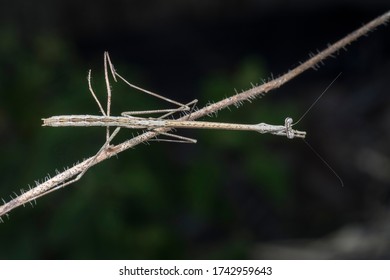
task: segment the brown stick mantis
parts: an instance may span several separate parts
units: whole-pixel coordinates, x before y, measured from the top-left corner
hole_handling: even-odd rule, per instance
[[[85,127],[94,126],[111,127],[137,129],[143,129],[152,130],[158,128],[182,128],[205,129],[234,130],[241,130],[256,131],[263,134],[268,133],[275,135],[284,136],[290,139],[296,137],[301,138],[305,138],[306,132],[292,129],[293,122],[292,118],[286,117],[284,125],[270,125],[265,123],[253,124],[244,124],[197,121],[163,119],[177,112],[185,112],[190,110],[190,105],[196,104],[197,100],[194,100],[187,104],[182,104],[162,96],[133,85],[127,81],[116,72],[110,60],[108,53],[106,52],[104,57],[105,65],[106,80],[108,96],[107,109],[105,113],[93,90],[90,81],[90,74],[88,77],[90,91],[95,99],[103,114],[102,116],[90,115],[67,115],[55,116],[43,119],[43,126],[61,127],[66,126],[78,126]],[[115,80],[118,77],[132,87],[179,106],[178,108],[172,109],[153,110],[143,111],[124,112],[119,116],[110,116],[111,92],[110,84],[107,73],[107,63],[109,66],[112,74]],[[150,118],[136,117],[132,115],[149,114],[152,113],[168,113],[158,118]],[[177,136],[180,140],[183,136]]]
[[[134,85],[130,83],[120,75],[116,71],[110,59],[108,52],[104,52],[104,65],[105,79],[107,90],[107,108],[105,112],[93,89],[91,83],[91,72],[89,72],[88,79],[89,90],[103,114],[101,116],[93,115],[65,115],[55,116],[48,118],[43,118],[43,126],[61,127],[66,126],[77,126],[82,127],[99,126],[106,127],[107,132],[106,137],[106,142],[92,159],[84,170],[75,178],[51,189],[47,192],[51,192],[57,189],[78,181],[95,162],[99,155],[105,151],[110,149],[110,143],[117,134],[121,128],[142,129],[149,131],[156,131],[160,129],[194,128],[201,129],[238,130],[256,131],[263,134],[268,133],[280,136],[285,136],[290,139],[297,138],[305,138],[306,132],[293,129],[293,118],[287,117],[284,125],[270,125],[265,123],[253,124],[246,124],[194,121],[189,120],[166,119],[166,117],[178,112],[184,113],[188,112],[190,117],[192,109],[198,100],[194,100],[186,104],[183,104]],[[115,82],[118,78],[131,87],[168,102],[179,107],[172,109],[161,109],[153,110],[124,112],[119,116],[110,116],[111,96],[111,87],[109,79],[108,67]],[[192,143],[196,143],[195,139],[185,137],[167,132],[159,131],[159,134],[171,137],[171,139],[155,139],[158,141],[162,141]],[[164,114],[157,118],[151,118],[135,117],[135,115],[148,114],[153,114],[156,113]],[[110,127],[117,127],[111,135],[109,131]]]
[[[214,122],[167,119],[165,118],[177,112],[186,112],[191,110],[190,105],[194,106],[198,100],[194,100],[186,104],[183,104],[134,85],[129,82],[117,73],[110,59],[108,52],[104,52],[104,58],[105,80],[107,88],[107,110],[105,112],[94,92],[91,83],[90,71],[88,77],[89,90],[97,103],[102,113],[102,116],[90,115],[63,115],[43,118],[43,126],[60,127],[68,126],[85,127],[97,126],[106,127],[107,131],[106,142],[94,157],[87,168],[74,179],[53,189],[54,190],[74,182],[80,179],[103,151],[110,148],[110,143],[121,128],[155,130],[160,128],[171,129],[183,128],[204,129],[233,130],[238,130],[255,131],[263,134],[267,133],[280,136],[285,136],[289,139],[298,138],[302,138],[305,142],[336,176],[340,181],[342,186],[344,185],[342,179],[333,169],[304,139],[306,136],[306,132],[293,129],[292,126],[300,122],[318,101],[341,74],[341,73],[335,78],[299,119],[295,124],[292,118],[286,117],[284,125],[272,125],[264,123],[254,124],[245,124]],[[119,78],[131,87],[135,88],[148,94],[178,106],[178,108],[141,111],[124,112],[119,116],[110,116],[111,94],[111,88],[108,76],[108,66],[115,81]],[[195,139],[190,138],[166,132],[160,132],[160,134],[168,136],[174,139],[155,139],[158,141],[162,141],[192,143],[196,143]],[[152,118],[136,117],[133,115],[148,114],[153,113],[166,113],[158,118]],[[109,127],[117,127],[110,136]]]

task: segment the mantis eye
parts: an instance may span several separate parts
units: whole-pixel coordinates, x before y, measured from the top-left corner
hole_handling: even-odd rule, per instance
[[[288,139],[293,139],[294,137],[294,133],[292,129],[292,127],[293,119],[289,117],[288,116],[285,120],[285,123],[286,135]]]

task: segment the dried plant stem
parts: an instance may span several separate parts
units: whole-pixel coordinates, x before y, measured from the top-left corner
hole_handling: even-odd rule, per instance
[[[322,62],[327,58],[335,54],[340,50],[343,49],[361,36],[366,35],[377,27],[386,23],[390,18],[390,11],[375,19],[333,44],[329,46],[324,50],[313,56],[305,62],[281,76],[261,85],[214,103],[177,120],[193,121],[202,117],[214,114],[220,110],[232,105],[239,105],[245,101],[249,101],[281,86],[310,68],[316,68],[318,64]],[[3,204],[0,208],[0,222],[2,216],[5,215],[15,208],[32,201],[39,197],[47,194],[54,190],[58,189],[58,186],[64,186],[73,182],[75,177],[83,173],[92,166],[115,155],[139,144],[147,141],[157,136],[161,133],[169,132],[172,129],[166,128],[159,128],[153,131],[146,132],[122,143],[103,150],[102,152],[95,155],[51,178],[31,189],[13,197],[10,201]]]

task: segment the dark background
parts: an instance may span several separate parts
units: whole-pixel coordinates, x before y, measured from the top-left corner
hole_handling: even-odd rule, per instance
[[[390,104],[389,100],[390,48],[390,27],[381,27],[373,33],[352,44],[335,59],[330,59],[317,71],[312,70],[250,104],[220,112],[217,118],[204,120],[250,123],[265,122],[282,125],[286,116],[298,119],[338,74],[343,73],[297,128],[308,132],[308,141],[326,160],[342,179],[344,187],[328,167],[302,141],[248,132],[204,131],[178,131],[182,135],[197,138],[198,144],[153,143],[138,146],[94,167],[77,183],[39,199],[33,208],[29,205],[14,210],[0,227],[0,259],[254,259],[390,258],[390,238],[389,186],[390,180]],[[94,154],[104,142],[104,128],[42,128],[40,118],[64,114],[100,114],[88,91],[86,79],[88,69],[92,69],[94,87],[101,100],[105,100],[103,73],[103,51],[108,50],[119,73],[135,84],[182,102],[199,99],[199,107],[231,95],[265,79],[283,74],[308,58],[310,52],[316,52],[388,10],[388,1],[113,1],[0,1],[0,197],[8,201],[11,194],[35,185],[34,180],[42,181],[46,176]],[[168,104],[117,84],[113,86],[113,114],[131,110],[166,108]],[[114,143],[132,136],[133,131],[122,131]]]

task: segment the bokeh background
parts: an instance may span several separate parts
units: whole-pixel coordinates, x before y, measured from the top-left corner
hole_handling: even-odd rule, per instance
[[[286,115],[298,119],[337,75],[342,74],[321,100],[296,128],[308,132],[308,141],[326,160],[343,180],[344,188],[328,167],[301,141],[247,132],[179,130],[182,135],[198,139],[198,144],[153,143],[138,146],[94,167],[77,183],[39,199],[34,207],[28,206],[15,209],[0,227],[0,259],[7,259],[354,259],[386,259],[390,257],[390,151],[389,147],[390,129],[390,28],[382,27],[350,46],[335,59],[329,59],[316,71],[312,70],[250,104],[220,112],[218,116],[204,120],[250,123],[264,122],[282,124]],[[270,77],[281,75],[309,57],[309,53],[318,51],[389,9],[388,1],[303,1],[223,1],[219,0],[175,1],[0,1],[0,197],[8,201],[14,191],[18,193],[55,172],[94,154],[105,141],[104,128],[42,128],[40,118],[63,114],[100,114],[88,91],[86,78],[88,69],[92,69],[94,87],[101,100],[105,100],[103,73],[103,51],[108,50],[118,72],[135,84],[182,102],[198,98],[200,107],[245,89]],[[121,84],[114,84],[112,113],[155,108],[166,108],[169,104],[130,89]],[[121,131],[115,143],[132,136],[133,131]]]

